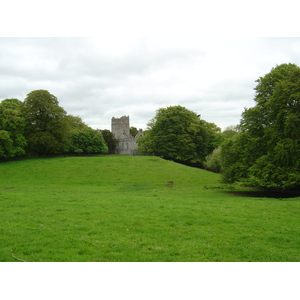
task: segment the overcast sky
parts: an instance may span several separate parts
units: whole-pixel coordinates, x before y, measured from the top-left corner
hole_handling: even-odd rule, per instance
[[[223,27],[231,30],[233,25],[224,24],[222,18],[211,35],[203,34],[203,18],[207,20],[202,10],[188,5],[191,1],[181,2],[187,5],[180,6],[177,1],[171,8],[166,6],[135,6],[135,10],[125,5],[115,11],[113,0],[111,5],[99,8],[97,14],[90,9],[83,22],[87,23],[97,15],[100,20],[98,32],[81,31],[82,25],[76,27],[80,36],[96,36],[82,38],[74,37],[74,32],[68,37],[23,37],[27,36],[42,36],[39,25],[47,22],[37,22],[29,23],[32,34],[23,33],[20,37],[11,38],[8,36],[16,36],[15,31],[0,38],[0,99],[15,98],[23,101],[29,92],[39,89],[47,90],[58,98],[60,105],[70,114],[81,117],[85,123],[94,128],[110,129],[111,118],[129,115],[131,126],[146,129],[148,121],[154,117],[157,109],[175,105],[181,105],[201,115],[202,119],[214,123],[223,129],[227,126],[238,124],[244,107],[253,107],[255,80],[269,72],[276,65],[289,62],[300,65],[300,38],[257,37],[224,35]],[[55,30],[53,36],[65,35],[68,31]],[[61,23],[63,13],[61,11],[56,16]],[[18,30],[28,23],[23,22],[17,26]],[[163,15],[164,11],[169,11],[169,15]],[[43,15],[36,20],[43,21]],[[198,23],[197,18],[202,19],[202,23]],[[234,22],[235,29],[240,25]],[[100,29],[105,25],[105,31]],[[218,29],[222,34],[217,35]],[[157,14],[157,7],[161,8]]]

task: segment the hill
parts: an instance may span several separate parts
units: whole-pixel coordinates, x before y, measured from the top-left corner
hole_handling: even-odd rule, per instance
[[[42,158],[0,163],[0,234],[0,261],[300,261],[300,240],[298,220],[300,208],[300,198],[267,198],[260,195],[249,197],[233,194],[229,188],[219,183],[220,175],[203,170],[189,167],[155,157],[109,155],[107,156]],[[242,190],[236,186],[236,191]]]

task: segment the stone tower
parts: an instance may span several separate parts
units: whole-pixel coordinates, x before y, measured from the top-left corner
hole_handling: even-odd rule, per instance
[[[131,137],[130,132],[129,120],[129,116],[123,116],[120,118],[115,118],[113,117],[111,121],[111,130],[114,135],[116,139],[122,139]]]
[[[115,118],[113,117],[111,121],[111,130],[118,142],[117,145],[116,150],[116,154],[120,154],[135,155],[137,151],[136,137],[131,136],[130,131],[130,129],[129,116],[123,116],[120,118]],[[137,137],[141,135],[140,131]]]

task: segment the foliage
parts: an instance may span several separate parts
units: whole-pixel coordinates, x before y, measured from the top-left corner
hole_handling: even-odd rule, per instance
[[[89,127],[89,126],[85,124],[81,118],[79,116],[67,115],[65,118],[66,124],[67,122],[68,130],[73,131],[71,130],[75,130],[88,129]]]
[[[28,143],[28,148],[30,152],[41,154],[56,154],[61,153],[65,150],[65,146],[67,142],[67,130],[66,113],[64,109],[58,105],[59,103],[56,97],[45,90],[36,90],[29,93],[22,105],[22,112],[25,118],[25,133]]]
[[[204,164],[205,169],[212,171],[216,173],[220,173],[221,171],[221,146],[219,146],[219,147],[213,150],[213,152],[206,157]]]
[[[221,173],[222,171],[222,158],[221,154],[222,150],[222,145],[227,141],[234,138],[236,136],[240,133],[238,126],[234,126],[232,125],[225,128],[225,129],[221,134],[220,138],[221,140],[221,144],[217,147],[219,148],[214,149],[212,153],[208,155],[205,159],[204,166],[206,169],[217,173]]]
[[[233,125],[226,127],[224,131],[222,131],[222,135],[225,139],[229,139],[234,137],[235,135],[239,134],[240,131],[238,127],[239,126]]]
[[[108,147],[108,152],[111,154],[115,153],[116,148],[117,144],[117,140],[114,136],[112,132],[108,130],[101,130],[102,135]]]
[[[130,129],[130,134],[133,138],[134,137],[138,134],[138,129],[135,127],[131,126]]]
[[[254,107],[247,109],[243,112],[240,127],[242,132],[233,140],[228,141],[222,148],[223,178],[224,182],[244,181],[248,184],[264,188],[276,190],[286,190],[300,187],[300,77],[300,68],[294,64],[282,64],[274,68],[267,74],[257,80],[255,99],[256,104]]]
[[[25,155],[25,148],[27,144],[24,135],[25,120],[20,110],[20,106],[21,102],[17,99],[4,99],[0,104],[0,157],[11,157]]]
[[[64,109],[60,107],[57,98],[45,90],[36,90],[29,93],[23,103],[17,99],[9,99],[3,100],[0,104],[0,158],[7,157],[13,157],[28,154],[59,154],[67,152],[86,153],[102,153],[107,152],[107,146],[102,136],[101,132],[94,130],[84,123],[79,116],[67,115]]]
[[[218,146],[219,142],[219,135],[220,129],[214,124],[201,120],[197,114],[181,106],[170,106],[172,107],[162,108],[157,111],[156,115],[148,124],[148,130],[144,132],[144,136],[138,140],[139,148],[139,152],[149,152],[166,159],[170,159],[189,164],[203,166],[204,158]]]
[[[75,153],[86,154],[105,153],[109,150],[106,144],[100,131],[92,129],[93,128],[88,128],[86,129],[81,129],[73,130],[71,136],[71,142],[69,147],[69,151]]]
[[[4,130],[0,130],[0,157],[7,157],[11,156],[11,153],[13,148],[12,146],[13,142],[10,138],[9,132],[8,132]]]

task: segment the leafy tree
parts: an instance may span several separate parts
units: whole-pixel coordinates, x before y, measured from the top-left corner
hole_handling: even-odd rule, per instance
[[[233,125],[226,127],[224,131],[222,131],[222,135],[225,139],[232,138],[236,135],[239,134],[239,130],[238,126],[234,125]]]
[[[276,190],[286,190],[300,187],[300,77],[300,68],[294,64],[282,64],[274,68],[267,74],[257,80],[258,84],[255,88],[255,99],[256,104],[254,107],[247,109],[243,112],[240,126],[241,132],[236,138],[225,143],[222,148],[223,178],[224,182],[244,181],[248,184],[259,187]]]
[[[217,147],[219,148],[214,149],[212,153],[207,156],[204,163],[204,166],[207,170],[212,171],[216,173],[220,173],[221,171],[221,146]]]
[[[240,180],[245,181],[246,178],[248,178],[248,170],[249,166],[253,164],[256,156],[259,157],[263,152],[261,141],[257,139],[252,137],[247,133],[244,132],[236,136],[223,142],[221,150],[221,164],[223,181],[227,183],[232,183]]]
[[[226,128],[225,129],[221,134],[220,136],[221,144],[215,149],[214,149],[212,153],[208,155],[205,159],[204,166],[206,169],[217,173],[221,173],[222,171],[222,159],[221,155],[222,149],[222,144],[229,140],[230,139],[234,138],[235,136],[239,134],[239,130],[238,126],[231,125]]]
[[[27,144],[24,135],[25,120],[20,110],[20,106],[22,102],[17,99],[4,99],[0,104],[0,132],[1,130],[0,139],[0,157],[11,157],[25,155],[25,148]]]
[[[202,129],[199,134],[200,134],[202,138],[202,142],[200,143],[199,148],[200,153],[202,153],[202,157],[204,157],[208,155],[221,144],[222,140],[221,130],[216,124],[204,121],[206,120],[200,120],[200,122]]]
[[[92,129],[92,128],[85,124],[79,116],[68,115],[64,118],[67,125],[68,131],[68,144],[67,151],[73,153],[87,154],[102,153],[106,153],[108,150],[108,148],[101,132],[102,131]]]
[[[238,126],[230,125],[232,126],[229,126],[221,133],[220,138],[222,142],[218,148],[214,149],[214,151],[205,158],[204,166],[207,170],[212,171],[216,173],[221,173],[222,171],[222,159],[221,155],[222,151],[222,145],[239,134],[239,131]]]
[[[54,154],[61,153],[65,150],[65,146],[67,142],[67,131],[68,133],[66,114],[65,110],[59,106],[59,103],[56,97],[45,90],[36,90],[29,93],[22,105],[22,112],[26,120],[25,127],[25,133],[28,143],[29,151],[38,154]]]
[[[130,128],[130,132],[131,136],[135,137],[138,133],[139,132],[137,128],[132,126]]]
[[[157,111],[156,115],[148,124],[148,129],[144,133],[144,137],[141,137],[138,141],[140,152],[149,152],[167,159],[171,159],[177,161],[187,164],[191,164],[199,166],[203,166],[204,159],[218,144],[218,132],[221,130],[214,124],[201,120],[197,114],[181,106],[170,106],[172,107],[162,108]]]
[[[86,129],[80,129],[74,130],[72,131],[71,142],[70,146],[69,151],[75,153],[89,154],[100,153],[105,153],[109,150],[106,144],[100,131],[92,129],[93,128],[88,128]]]
[[[8,132],[4,130],[0,130],[0,158],[7,157],[13,156],[12,155],[13,147],[13,142],[11,138],[10,137],[9,132]]]
[[[100,130],[105,141],[108,147],[108,152],[112,154],[115,153],[116,148],[117,144],[117,139],[115,138],[113,133],[109,130]]]
[[[72,131],[73,130],[78,130],[85,129],[89,128],[89,126],[85,124],[81,118],[79,116],[67,115],[65,118],[66,124],[67,122],[68,130]]]

